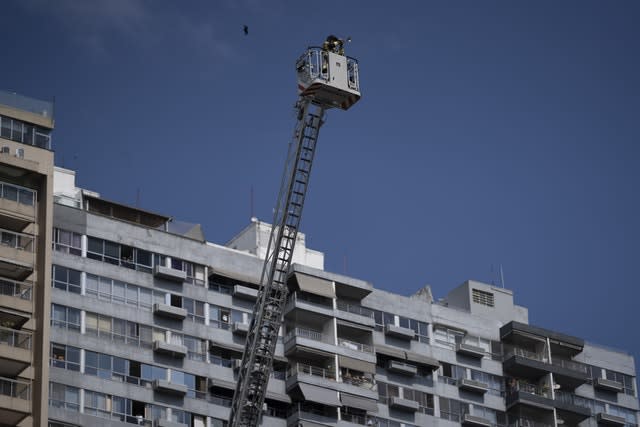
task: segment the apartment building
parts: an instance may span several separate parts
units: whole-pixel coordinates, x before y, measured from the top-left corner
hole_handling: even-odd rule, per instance
[[[51,286],[51,252],[53,169],[53,154],[51,150],[51,132],[53,128],[53,104],[10,93],[0,92],[0,351],[0,425],[47,425],[48,383],[49,318]]]
[[[271,226],[255,219],[224,246],[207,241],[200,226],[103,198],[98,193],[76,187],[74,171],[52,167],[51,151],[2,137],[10,151],[1,157],[2,185],[33,195],[32,205],[5,196],[0,200],[3,235],[0,257],[2,281],[0,314],[10,320],[19,314],[28,320],[3,324],[0,370],[12,365],[4,360],[29,361],[20,372],[2,372],[0,395],[0,425],[48,425],[52,427],[85,426],[224,427],[228,418],[239,364],[251,318]],[[324,270],[324,254],[306,247],[305,234],[299,234],[288,284],[290,290],[261,422],[265,427],[351,427],[476,426],[480,427],[639,426],[639,409],[634,358],[623,352],[602,347],[563,333],[530,325],[526,308],[515,304],[512,291],[468,280],[437,301],[427,286],[408,297],[377,289],[369,282]],[[10,235],[31,236],[36,240],[30,270],[22,257],[26,251],[4,241],[5,228]],[[45,164],[35,154],[47,156],[49,168],[21,181],[12,164],[29,161]],[[48,416],[39,424],[34,407]],[[21,277],[6,276],[26,265]],[[20,222],[25,210],[30,207],[35,213]],[[23,298],[22,289],[31,289],[33,298]],[[30,337],[29,346],[20,345],[22,336]],[[40,123],[34,133],[50,129]],[[8,114],[9,120],[26,120]],[[16,154],[24,147],[24,159]]]
[[[325,271],[323,254],[307,248],[304,235],[299,235],[289,282],[290,292],[267,396],[263,425],[273,427],[376,425],[380,427],[419,426],[557,426],[638,425],[638,403],[634,361],[630,355],[584,342],[579,338],[528,324],[528,309],[515,304],[512,291],[469,280],[449,293],[443,300],[434,301],[427,287],[409,298],[374,288],[371,283]],[[49,417],[52,426],[73,425],[223,426],[228,418],[238,367],[250,321],[270,226],[255,219],[225,246],[207,242],[198,226],[181,224],[168,217],[105,200],[97,194],[75,187],[73,170],[56,169],[55,184]]]

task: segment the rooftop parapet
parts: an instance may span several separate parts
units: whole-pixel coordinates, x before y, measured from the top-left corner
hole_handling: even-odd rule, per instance
[[[12,109],[28,112],[46,119],[45,122],[50,122],[52,127],[54,115],[54,103],[51,101],[46,101],[28,97],[14,92],[9,92],[0,90],[0,105],[8,107]]]

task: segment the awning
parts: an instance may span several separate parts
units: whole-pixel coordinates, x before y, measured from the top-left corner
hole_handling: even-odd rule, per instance
[[[338,325],[360,330],[367,332],[371,332],[374,329],[370,326],[355,323],[340,319],[336,319],[337,326]]]
[[[302,383],[299,383],[298,386],[300,390],[303,395],[305,400],[323,404],[329,406],[339,407],[341,404],[338,398],[336,391],[320,387]]]
[[[350,407],[364,410],[370,412],[378,412],[377,402],[376,400],[358,396],[342,393],[341,392],[341,397],[342,405]]]
[[[309,354],[322,357],[329,358],[334,358],[335,354],[330,352],[314,348],[303,346],[296,346],[295,349],[295,353]]]
[[[426,356],[411,352],[406,352],[406,360],[431,367],[436,370],[440,365],[440,362],[436,359]]]
[[[372,373],[372,374],[376,372],[376,365],[373,363],[340,355],[338,355],[339,366],[342,368],[346,368],[355,370],[360,371],[366,373]]]
[[[326,425],[305,420],[298,420],[295,424],[299,427],[327,427]]]
[[[400,359],[406,359],[405,352],[399,349],[394,348],[386,346],[376,346],[375,349],[376,352],[387,356],[394,357]]]
[[[335,298],[335,293],[332,282],[327,280],[322,279],[299,273],[294,273],[299,289],[302,291],[326,297],[331,299]]]

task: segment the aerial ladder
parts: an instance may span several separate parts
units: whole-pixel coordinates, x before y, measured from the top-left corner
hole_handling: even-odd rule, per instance
[[[288,291],[287,280],[308,186],[320,128],[325,120],[325,110],[332,108],[348,109],[360,99],[358,67],[357,60],[344,55],[344,41],[334,36],[329,36],[321,47],[309,47],[299,58],[296,63],[298,90],[298,99],[296,103],[297,121],[286,160],[261,277],[260,286],[238,374],[238,379],[231,408],[229,427],[256,427],[261,421],[268,382],[273,368],[273,359]]]

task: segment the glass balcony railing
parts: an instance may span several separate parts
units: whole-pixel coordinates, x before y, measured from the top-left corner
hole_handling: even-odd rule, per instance
[[[348,348],[352,350],[368,353],[373,353],[374,351],[372,346],[362,343],[360,343],[341,338],[338,338],[338,345],[342,347]]]
[[[579,372],[586,375],[588,372],[588,366],[582,363],[574,361],[562,359],[554,358],[553,357],[552,362],[553,365],[558,366],[574,371]]]
[[[550,424],[522,417],[518,418],[510,419],[507,427],[552,427],[552,425]]]
[[[31,385],[29,382],[0,377],[0,395],[8,396],[25,400],[31,400]]]
[[[30,112],[48,118],[53,118],[54,110],[54,106],[53,102],[40,100],[32,98],[12,92],[0,91],[0,104],[17,109]]]
[[[30,189],[16,185],[4,182],[0,182],[0,198],[13,201],[23,205],[30,206],[34,206],[36,198],[36,192]]]
[[[368,309],[368,308],[357,305],[349,304],[343,301],[337,300],[337,310],[343,311],[362,316],[369,318],[373,318],[374,314],[372,310]]]
[[[19,233],[12,231],[4,229],[0,229],[0,245],[28,252],[34,252],[34,244],[35,240],[34,236],[22,233]]]
[[[8,345],[12,347],[20,348],[30,350],[32,342],[32,337],[31,333],[23,331],[17,330],[12,329],[4,327],[0,327],[0,345]]]
[[[7,296],[16,297],[22,299],[32,301],[32,287],[33,287],[31,283],[15,281],[6,279],[2,278],[4,279],[0,279],[0,295]]]
[[[289,369],[288,374],[288,378],[297,374],[302,374],[314,376],[323,378],[328,380],[335,381],[336,377],[335,372],[331,370],[315,366],[305,364],[301,363],[297,363]]]

